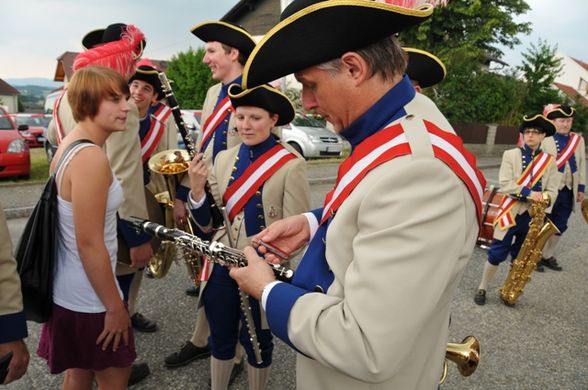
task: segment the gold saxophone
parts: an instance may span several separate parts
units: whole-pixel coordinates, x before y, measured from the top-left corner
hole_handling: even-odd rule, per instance
[[[532,218],[529,226],[529,230],[517,257],[513,262],[504,284],[500,290],[500,297],[506,305],[513,306],[520,295],[522,295],[524,287],[530,280],[530,274],[535,270],[537,263],[542,259],[542,251],[548,239],[553,235],[559,233],[559,229],[548,219],[545,218],[545,210],[550,202],[549,194],[543,193],[543,197],[542,201],[532,202],[529,212]]]

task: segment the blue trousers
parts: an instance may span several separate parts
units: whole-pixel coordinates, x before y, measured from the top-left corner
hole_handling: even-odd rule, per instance
[[[562,234],[567,230],[568,226],[567,224],[572,211],[575,200],[573,196],[573,191],[567,187],[565,187],[560,190],[553,206],[551,214],[548,215],[548,218],[555,224]]]
[[[247,354],[248,363],[252,366],[258,368],[268,367],[271,363],[273,347],[271,331],[267,329],[261,329],[261,313],[258,301],[250,297],[249,301],[254,322],[257,338],[260,345],[261,355],[263,361],[260,365],[256,361],[246,322],[240,304],[240,296],[236,282],[228,275],[228,269],[215,263],[210,277],[202,294],[206,316],[209,322],[210,332],[209,342],[212,356],[220,360],[226,360],[234,358],[237,341],[241,342]]]
[[[529,225],[531,218],[527,211],[515,217],[516,225],[508,229],[508,230],[502,240],[494,239],[488,252],[488,262],[493,265],[498,265],[507,259],[509,252],[511,256],[511,261],[516,258],[527,234],[529,229]]]

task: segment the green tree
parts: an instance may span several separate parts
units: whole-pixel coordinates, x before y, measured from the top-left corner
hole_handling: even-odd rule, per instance
[[[205,52],[203,47],[196,50],[191,48],[184,52],[180,52],[173,56],[168,65],[167,72],[168,78],[173,81],[172,87],[177,100],[181,108],[190,109],[196,109],[201,108],[205,99],[208,88],[217,83],[212,79],[210,69],[202,62]]]
[[[560,101],[559,92],[554,86],[554,82],[563,67],[561,58],[556,57],[557,45],[551,46],[544,41],[540,39],[537,44],[531,44],[527,52],[522,53],[523,58],[522,65],[518,68],[521,73],[526,83],[526,89],[522,104],[523,111],[530,114],[543,112],[544,105],[551,103]]]
[[[521,33],[528,34],[531,30],[530,23],[518,23],[514,21],[514,17],[526,13],[530,8],[525,0],[498,0],[494,1],[472,0],[449,0],[445,6],[438,6],[430,18],[416,27],[401,33],[399,38],[407,46],[411,46],[430,51],[442,57],[449,51],[466,46],[473,50],[498,58],[503,54],[500,45],[511,48],[521,43],[517,35]]]

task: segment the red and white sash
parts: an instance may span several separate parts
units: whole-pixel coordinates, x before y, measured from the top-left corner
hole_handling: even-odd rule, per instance
[[[231,102],[229,96],[226,96],[216,107],[212,114],[209,116],[204,124],[202,132],[203,134],[200,151],[204,151],[215,130],[230,113],[232,111],[232,107]]]
[[[557,163],[558,170],[561,170],[565,165],[569,159],[573,156],[576,149],[580,141],[580,136],[574,133],[570,133],[570,138],[567,144],[564,149],[558,152],[556,163]]]
[[[160,105],[152,115],[151,113],[151,118],[150,127],[146,135],[141,140],[141,154],[143,163],[149,159],[157,147],[165,129],[165,122],[173,111],[165,104],[160,104]]]
[[[411,149],[401,124],[395,124],[384,129],[367,138],[356,147],[353,153],[340,167],[334,189],[327,194],[324,203],[321,224],[328,220],[336,211],[357,185],[365,176],[370,171],[379,165],[400,156],[411,154]],[[457,176],[465,183],[476,206],[479,221],[481,224],[482,197],[485,181],[483,175],[477,168],[475,164],[475,157],[463,147],[463,143],[457,135],[444,131],[429,121],[423,121],[429,134],[435,157],[441,160],[452,169]]]
[[[65,88],[63,91],[54,102],[53,113],[55,119],[56,135],[55,133],[57,145],[59,145],[65,136],[62,123],[61,123],[58,112],[61,101],[65,94]]]
[[[268,179],[284,165],[288,161],[296,158],[296,156],[285,148],[281,144],[277,144],[262,155],[258,157],[254,163],[247,167],[241,176],[228,186],[223,196],[223,200],[229,219],[232,221],[237,214],[241,211],[247,202],[255,193],[267,179]]]
[[[516,181],[517,185],[532,188],[541,178],[544,174],[548,166],[554,158],[549,154],[544,152],[540,152],[527,167]],[[511,211],[518,200],[510,197],[505,197],[500,206],[498,215],[496,218],[494,223],[499,225],[500,229],[505,230],[515,225],[516,223]]]

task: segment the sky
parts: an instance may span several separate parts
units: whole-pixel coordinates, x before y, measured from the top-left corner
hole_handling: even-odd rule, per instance
[[[78,0],[0,0],[0,79],[39,77],[53,79],[57,63],[55,59],[65,51],[81,51],[80,40],[87,32],[118,22],[137,25],[145,34],[148,41],[144,57],[168,61],[174,53],[200,47],[203,43],[188,31],[195,25],[206,20],[218,20],[236,4],[238,0],[101,0],[94,1]],[[588,0],[526,0],[533,10],[515,19],[519,21],[531,21],[533,30],[530,36],[520,36],[522,43],[513,50],[505,49],[503,60],[513,66],[520,65],[522,52],[526,51],[530,43],[536,44],[539,38],[546,40],[548,44],[558,46],[559,51],[588,63],[588,47],[585,43],[587,31]]]

